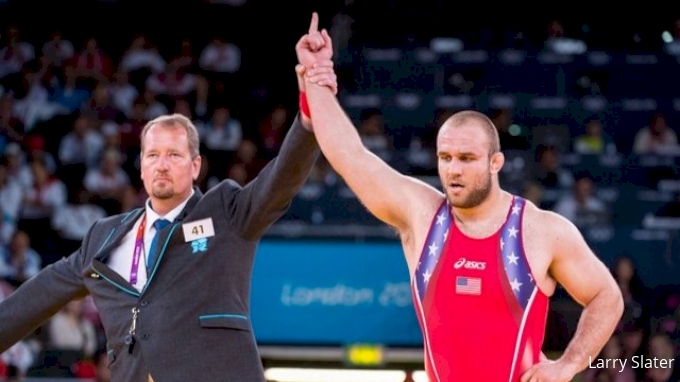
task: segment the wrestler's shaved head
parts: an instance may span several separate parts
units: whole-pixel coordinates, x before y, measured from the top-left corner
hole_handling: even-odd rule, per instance
[[[499,134],[493,122],[484,114],[473,110],[466,110],[454,114],[447,119],[442,125],[437,136],[441,137],[442,134],[446,134],[450,129],[454,129],[462,127],[475,127],[480,129],[486,137],[489,147],[489,156],[501,151]]]

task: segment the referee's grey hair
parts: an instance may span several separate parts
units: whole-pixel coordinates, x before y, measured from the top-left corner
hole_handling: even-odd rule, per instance
[[[182,127],[186,130],[189,143],[189,149],[192,159],[197,157],[200,155],[199,146],[199,135],[197,129],[190,119],[183,115],[178,113],[160,116],[148,122],[142,130],[140,136],[141,148],[142,154],[144,151],[144,138],[149,129],[155,125],[159,125],[167,127],[177,126],[178,125]]]

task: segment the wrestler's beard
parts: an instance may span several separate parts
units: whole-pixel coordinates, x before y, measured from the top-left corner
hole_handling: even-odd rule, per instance
[[[447,198],[451,206],[462,209],[473,208],[479,205],[487,199],[490,193],[492,186],[492,178],[491,174],[487,174],[487,176],[480,184],[469,191],[469,193],[462,198],[455,198],[447,193]]]

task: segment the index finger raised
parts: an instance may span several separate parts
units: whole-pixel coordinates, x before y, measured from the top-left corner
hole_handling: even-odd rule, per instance
[[[318,14],[315,12],[313,12],[311,21],[309,29],[309,34],[318,32]]]

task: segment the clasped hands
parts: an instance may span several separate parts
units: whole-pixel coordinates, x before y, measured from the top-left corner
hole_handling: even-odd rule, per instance
[[[332,59],[333,53],[332,41],[326,29],[319,31],[318,26],[319,19],[318,14],[314,11],[311,21],[308,33],[302,36],[295,46],[298,63],[295,68],[298,81],[299,90],[303,96],[306,91],[306,82],[328,87],[335,96],[338,90],[337,77],[333,69],[333,63]],[[306,117],[303,112],[303,125],[310,126],[310,121],[304,121]]]

